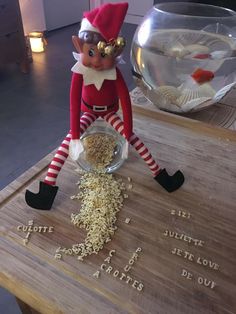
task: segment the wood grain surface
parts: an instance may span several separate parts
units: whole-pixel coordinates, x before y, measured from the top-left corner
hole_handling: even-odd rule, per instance
[[[52,157],[51,153],[0,193],[0,284],[37,311],[47,314],[54,313],[114,313],[207,314],[214,313],[223,314],[236,313],[236,192],[236,132],[212,127],[202,123],[160,112],[155,113],[134,107],[134,127],[136,132],[151,150],[155,158],[171,173],[178,169],[183,170],[186,179],[182,188],[171,194],[163,190],[153,179],[145,164],[131,148],[128,160],[116,174],[128,183],[127,176],[132,178],[133,189],[128,192],[129,198],[125,200],[124,207],[118,215],[117,230],[112,239],[99,254],[88,257],[83,263],[72,256],[63,256],[63,260],[56,260],[54,256],[56,249],[60,246],[69,248],[72,244],[82,242],[85,235],[84,231],[73,226],[70,221],[70,215],[79,211],[80,207],[78,202],[71,200],[70,196],[76,193],[79,176],[75,171],[76,165],[68,159],[58,178],[59,191],[52,210],[48,212],[34,210],[27,206],[24,200],[25,188],[37,191],[39,180],[44,178],[47,166]],[[27,224],[29,220],[34,220],[35,225],[54,226],[54,233],[32,233],[29,243],[24,247],[23,240],[26,234],[17,230],[18,225]],[[128,283],[119,276],[114,277],[113,272],[117,270],[122,273],[135,250],[140,247],[142,251],[128,273],[132,281]],[[112,249],[117,250],[111,260],[110,264],[104,262]],[[139,291],[131,285],[137,286],[134,280],[144,285],[143,291]],[[98,270],[102,270],[99,279],[92,276]],[[108,265],[113,268],[110,274],[106,272]],[[131,219],[129,224],[124,223],[127,216]],[[164,234],[174,234],[177,238],[169,237]],[[104,270],[99,268],[105,263]],[[198,239],[202,245],[196,245]]]
[[[189,118],[189,119],[201,121],[213,125],[218,126],[236,131],[236,86],[234,86],[231,91],[226,94],[219,102],[208,107],[202,110],[195,112],[191,112],[179,114],[180,116]],[[137,87],[129,93],[133,103],[138,106],[148,109],[152,111],[160,111],[157,106],[145,97],[142,91],[141,87]]]

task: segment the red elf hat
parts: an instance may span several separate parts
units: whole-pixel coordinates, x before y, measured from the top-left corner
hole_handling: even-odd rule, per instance
[[[115,4],[109,3],[105,4],[91,11],[83,13],[84,18],[88,20],[92,27],[93,31],[97,31],[103,36],[106,41],[110,41],[112,39],[116,39],[118,36],[126,14],[128,9],[128,3],[124,2],[125,3],[113,3]],[[80,31],[87,30],[91,29],[82,29],[89,25],[82,23]]]

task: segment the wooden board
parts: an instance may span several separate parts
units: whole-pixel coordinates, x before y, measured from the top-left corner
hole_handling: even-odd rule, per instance
[[[75,166],[69,159],[60,174],[58,184],[60,188],[52,210],[47,212],[33,210],[25,204],[24,195],[26,187],[37,192],[39,179],[43,179],[52,155],[48,156],[1,192],[0,199],[0,284],[36,310],[44,314],[57,313],[176,313],[206,314],[214,313],[225,314],[236,313],[236,247],[235,243],[236,233],[236,136],[235,132],[208,126],[202,123],[164,113],[155,113],[135,107],[134,125],[136,132],[151,150],[155,158],[172,173],[177,169],[182,169],[187,180],[182,188],[171,194],[164,191],[152,178],[148,168],[132,149],[128,160],[117,174],[127,182],[128,175],[133,181],[133,189],[128,192],[129,196],[118,216],[118,229],[113,238],[98,255],[89,256],[83,263],[71,256],[65,256],[62,261],[54,259],[55,250],[60,246],[67,247],[83,241],[85,231],[75,228],[70,222],[70,214],[79,211],[79,204],[69,198],[77,191],[76,183],[80,177],[74,172]],[[32,219],[36,225],[54,226],[54,233],[33,234],[25,247],[22,242],[26,234],[17,231],[17,225],[26,224]],[[124,279],[120,279],[123,269],[137,248],[142,248],[138,258]],[[100,268],[111,250],[116,250],[109,264]],[[97,270],[101,270],[101,276],[97,279],[93,275]],[[130,224],[123,223],[126,217],[132,218]],[[141,282],[144,286],[141,292],[137,290]],[[110,274],[106,271],[109,266],[113,268]],[[119,275],[114,277],[115,270],[119,270]],[[178,238],[166,236],[168,234]],[[127,280],[128,276],[133,280]]]
[[[235,87],[221,99],[221,101],[215,104],[197,112],[191,112],[179,114],[180,116],[190,118],[188,119],[198,120],[215,126],[219,126],[227,129],[236,130],[236,105],[235,101],[236,97],[236,85]],[[161,111],[152,102],[145,97],[140,87],[136,87],[135,89],[130,92],[130,95],[133,103],[137,106],[153,111]]]

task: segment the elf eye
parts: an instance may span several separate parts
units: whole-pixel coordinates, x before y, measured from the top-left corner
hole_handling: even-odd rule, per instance
[[[102,59],[103,58],[107,57],[106,56],[106,55],[103,51],[101,54]]]
[[[95,52],[93,48],[90,48],[88,53],[90,57],[93,57],[95,54]]]

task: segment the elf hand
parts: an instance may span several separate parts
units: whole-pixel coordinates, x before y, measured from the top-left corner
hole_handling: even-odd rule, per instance
[[[84,150],[83,146],[80,139],[73,139],[70,141],[69,150],[69,155],[72,160],[76,161],[79,157],[79,156]]]
[[[126,139],[122,149],[122,159],[128,159],[128,151],[129,143]]]

